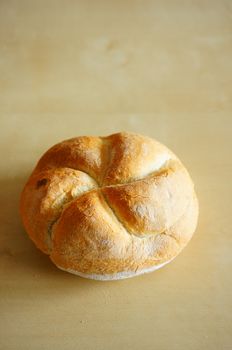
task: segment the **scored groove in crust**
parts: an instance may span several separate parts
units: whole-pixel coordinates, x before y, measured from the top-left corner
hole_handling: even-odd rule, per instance
[[[100,183],[101,187],[103,185],[108,169],[110,166],[112,159],[112,149],[110,140],[104,137],[100,137],[100,138],[102,141],[102,146],[103,152],[105,151],[106,158],[103,167],[103,174]]]
[[[50,248],[52,248],[53,230],[53,229],[55,225],[61,217],[64,210],[69,205],[75,200],[83,195],[88,193],[99,188],[97,183],[95,179],[86,172],[76,169],[68,168],[69,169],[73,170],[77,170],[82,173],[86,175],[94,182],[95,182],[96,187],[87,190],[81,191],[83,192],[76,194],[78,195],[73,195],[70,198],[64,197],[64,200],[60,202],[58,215],[56,217],[49,225],[47,232],[47,236],[46,239],[48,244]],[[74,192],[73,191],[76,187],[77,186],[73,186],[70,192]]]
[[[110,205],[110,204],[103,192],[102,192],[100,188],[101,197],[105,200],[104,201],[108,208],[108,211],[112,214],[110,215],[114,218],[113,219],[117,221],[117,222],[123,229],[127,234],[131,234],[130,233],[127,229],[123,222],[120,220],[115,211]]]
[[[76,168],[66,167],[68,169],[73,170],[77,170],[80,172],[86,174],[90,178],[96,183],[96,188],[85,191],[78,195],[68,200],[61,204],[59,213],[57,217],[50,223],[48,230],[46,239],[50,248],[52,245],[52,238],[53,228],[56,222],[58,221],[62,214],[63,210],[77,198],[97,188],[100,190],[105,187],[113,187],[122,186],[130,183],[131,184],[138,181],[142,181],[148,179],[153,175],[159,176],[169,170],[168,164],[174,160],[168,156],[167,156],[164,161],[159,167],[140,178],[133,179],[125,183],[102,186],[99,184],[99,180],[95,178],[85,171]],[[138,237],[142,238],[144,236],[138,235],[128,230],[123,223],[116,214],[103,192],[101,190],[101,195],[103,196],[105,201],[114,215],[118,222],[123,226],[125,230],[128,234],[132,234]],[[107,171],[111,163],[112,157],[112,152],[109,151],[109,141],[102,138],[103,143],[107,144],[107,151],[108,155],[105,167],[105,171],[101,183],[104,183],[104,178]],[[144,235],[146,238],[149,234]]]
[[[161,166],[160,168],[152,172],[147,174],[141,178],[139,178],[126,182],[126,183],[110,185],[106,186],[100,186],[96,179],[94,178],[89,174],[85,171],[80,170],[68,167],[72,170],[77,170],[89,176],[92,180],[96,182],[97,186],[94,188],[87,191],[85,191],[69,200],[65,201],[60,207],[60,211],[58,217],[52,221],[53,222],[49,225],[48,234],[48,240],[50,247],[52,244],[52,234],[53,228],[54,226],[62,215],[63,210],[76,199],[81,196],[87,193],[97,189],[101,192],[101,195],[106,203],[110,210],[113,214],[115,218],[118,222],[124,229],[127,234],[133,235],[140,238],[147,237],[153,235],[153,233],[152,233],[141,235],[131,232],[127,229],[122,220],[120,220],[115,211],[112,207],[104,194],[101,190],[105,187],[114,187],[123,186],[127,184],[132,184],[135,182],[142,181],[148,179],[152,176],[160,176],[164,173],[170,169],[166,166],[170,163],[171,159],[172,158],[168,158]],[[170,235],[168,235],[174,239],[176,239]],[[103,183],[104,181],[104,176],[102,181]],[[160,233],[164,234],[166,233],[162,232]]]

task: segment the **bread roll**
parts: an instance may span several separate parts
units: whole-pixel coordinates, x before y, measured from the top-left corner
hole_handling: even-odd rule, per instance
[[[37,247],[49,256],[56,266],[63,270],[88,278],[102,280],[113,280],[131,277],[155,270],[163,266],[175,258],[189,241],[196,227],[198,215],[198,205],[192,181],[187,171],[178,158],[166,147],[153,139],[133,133],[123,132],[105,137],[76,137],[57,144],[48,150],[39,161],[25,186],[21,196],[20,211],[26,231]]]

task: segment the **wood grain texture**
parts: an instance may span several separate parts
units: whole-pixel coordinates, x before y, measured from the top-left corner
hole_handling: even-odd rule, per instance
[[[0,5],[0,92],[0,187],[1,191],[0,232],[0,350],[75,349],[89,350],[140,349],[180,350],[185,349],[230,349],[232,341],[231,291],[232,281],[230,272],[232,266],[231,243],[231,172],[232,124],[231,61],[232,13],[231,1],[180,1],[116,1],[29,1],[1,0]],[[200,204],[200,220],[198,229],[191,243],[173,263],[151,274],[122,281],[104,283],[86,280],[57,270],[46,257],[37,250],[26,236],[19,218],[18,209],[19,196],[26,179],[37,159],[53,144],[76,135],[107,135],[122,130],[127,130],[151,136],[165,144],[179,156],[193,177]]]

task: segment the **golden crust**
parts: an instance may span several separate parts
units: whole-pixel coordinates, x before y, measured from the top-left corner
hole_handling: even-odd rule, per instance
[[[37,165],[24,188],[21,198],[20,209],[24,225],[30,237],[41,250],[49,255],[53,262],[61,268],[90,276],[110,276],[109,279],[122,273],[129,276],[163,264],[174,258],[190,240],[197,223],[198,205],[191,179],[188,173],[176,156],[163,145],[147,137],[131,133],[119,133],[105,137],[79,137],[59,143],[46,152]]]
[[[184,212],[190,199],[191,199],[193,191],[191,180],[182,166],[179,162],[175,161],[174,165],[169,165],[169,167],[158,174],[154,173],[144,179],[118,186],[108,186],[103,188],[102,191],[107,199],[107,201],[120,220],[126,227],[129,232],[139,235],[150,233],[156,234],[164,231],[175,223]]]
[[[49,253],[50,249],[50,231],[53,224],[58,219],[64,205],[79,195],[97,186],[94,180],[86,174],[82,172],[68,168],[53,168],[51,169],[43,170],[40,172],[34,172],[24,188],[21,198],[21,214],[26,229],[32,239],[39,248],[45,253]]]

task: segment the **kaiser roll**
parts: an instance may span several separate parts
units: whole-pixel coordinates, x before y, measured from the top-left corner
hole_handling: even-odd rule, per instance
[[[177,157],[163,145],[151,138],[129,132],[121,132],[106,137],[84,136],[73,138],[57,144],[48,150],[39,161],[26,184],[21,195],[20,210],[24,226],[28,234],[38,248],[50,256],[55,265],[61,269],[90,279],[109,280],[127,278],[158,269],[176,257],[189,241],[196,227],[198,215],[198,205],[192,181],[186,169]]]

